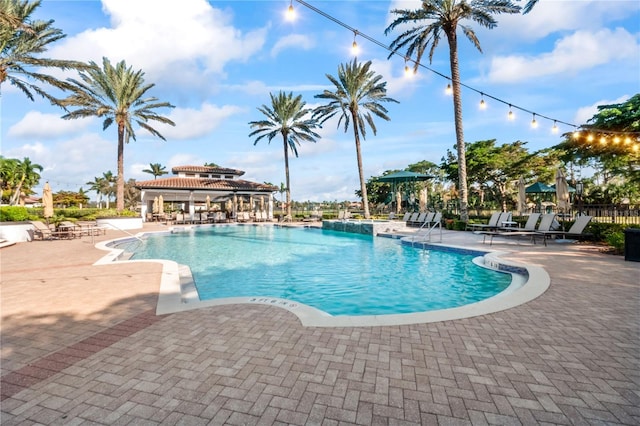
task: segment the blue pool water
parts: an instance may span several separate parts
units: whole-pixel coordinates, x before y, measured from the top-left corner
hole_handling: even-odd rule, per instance
[[[472,263],[473,255],[444,251],[413,248],[393,239],[307,228],[283,228],[271,226],[217,226],[197,228],[184,232],[169,234],[151,234],[141,243],[131,243],[125,250],[134,252],[132,259],[168,259],[190,266],[201,300],[243,296],[276,297],[307,304],[333,315],[377,315],[421,312],[456,307],[479,301],[495,295],[511,285],[511,275],[482,268]]]

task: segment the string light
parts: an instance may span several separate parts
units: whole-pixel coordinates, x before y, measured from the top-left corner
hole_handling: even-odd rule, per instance
[[[452,93],[452,88],[450,83],[448,83],[446,89],[445,88],[445,92],[447,95],[451,95]]]
[[[533,114],[534,117],[532,123],[536,122],[535,116],[537,116],[553,122],[552,133],[558,133],[558,123],[574,128],[573,138],[577,140],[581,137],[580,130],[582,127],[588,134],[587,139],[590,143],[594,138],[592,132],[597,134],[598,136],[606,134],[613,135],[625,135],[625,144],[633,144],[634,151],[637,151],[640,144],[640,132],[601,130],[584,126],[580,126],[560,120],[549,117],[509,103],[502,99],[492,96],[481,91],[462,82],[457,82],[460,86],[480,94],[482,98],[480,104],[481,109],[485,105],[484,96],[509,106],[509,119],[514,121],[515,115],[512,109],[517,109],[523,112]],[[401,56],[398,52],[391,49],[388,45],[360,32],[352,27],[334,17],[302,0],[294,0],[298,3],[354,33],[354,40],[352,44],[352,49],[354,54],[359,53],[359,47],[356,41],[356,36],[358,35],[375,44],[385,50],[391,52],[390,57],[394,55]],[[427,66],[421,63],[414,62],[414,69],[413,74],[416,74],[418,66],[425,69],[441,77],[451,81],[451,77]],[[405,74],[407,74],[408,67],[409,57],[404,57],[405,61]],[[446,90],[449,95],[451,92],[451,84],[449,83]],[[289,12],[293,12],[292,0],[290,0]]]
[[[356,36],[358,35],[358,31],[356,30],[354,30],[354,39],[352,45],[352,53],[357,56],[359,52],[359,47],[356,41]]]
[[[411,77],[416,73],[409,66],[409,57],[405,57],[405,76],[407,77]]]
[[[291,0],[285,16],[288,21],[292,21],[295,20],[295,11],[292,2],[294,1],[292,0]]]
[[[606,145],[607,141],[606,137],[605,136],[601,136],[600,138],[600,142],[602,145]]]
[[[538,124],[535,117],[536,117],[536,115],[534,112],[533,117],[531,123],[531,127],[535,129],[536,127],[537,129]]]
[[[485,94],[481,93],[481,100],[479,106],[480,109],[482,110],[486,109],[486,104],[484,99],[484,95]]]

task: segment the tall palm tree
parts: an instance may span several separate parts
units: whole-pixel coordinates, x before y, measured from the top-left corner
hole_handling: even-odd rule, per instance
[[[440,42],[442,33],[446,36],[449,47],[449,55],[453,93],[454,114],[459,175],[460,213],[462,221],[468,221],[468,195],[465,145],[463,127],[461,90],[457,42],[457,31],[459,27],[464,34],[478,50],[482,52],[479,40],[471,27],[462,24],[462,21],[471,20],[480,25],[492,29],[497,25],[497,21],[493,18],[492,14],[508,13],[520,13],[520,7],[515,5],[509,0],[423,0],[421,8],[416,10],[396,9],[390,12],[398,16],[385,30],[386,35],[400,25],[413,24],[417,25],[401,33],[390,45],[392,52],[391,56],[399,50],[406,49],[405,57],[411,57],[415,55],[414,71],[417,71],[426,49],[429,48],[429,61],[431,62],[435,50]]]
[[[338,78],[328,74],[326,76],[335,85],[335,91],[326,90],[314,97],[329,100],[328,104],[316,108],[313,116],[323,123],[339,113],[338,128],[344,120],[344,131],[347,132],[350,122],[353,122],[353,128],[356,150],[361,192],[365,218],[370,218],[368,201],[362,161],[360,136],[366,140],[366,124],[368,124],[374,135],[378,132],[371,114],[388,121],[387,110],[380,102],[399,102],[386,96],[386,82],[382,81],[382,77],[371,70],[371,61],[361,64],[354,58],[353,62],[340,65],[338,69]]]
[[[31,162],[29,158],[25,157],[22,161],[17,160],[14,164],[15,164],[13,171],[13,180],[15,184],[9,205],[18,205],[19,203],[21,194],[24,193],[28,195],[31,191],[32,186],[37,184],[40,180],[40,176],[39,172],[43,171],[43,166]]]
[[[101,208],[102,206],[102,188],[104,184],[103,182],[104,178],[100,177],[94,177],[94,181],[92,181],[86,182],[86,185],[89,185],[89,190],[91,191],[95,191],[97,195],[97,201],[96,199],[97,208]]]
[[[150,167],[151,168],[142,170],[142,172],[148,173],[153,175],[154,176],[154,180],[159,176],[161,176],[167,174],[166,167],[161,165],[160,163],[150,163]]]
[[[0,89],[5,81],[21,90],[33,102],[35,93],[47,99],[54,104],[58,103],[57,99],[35,84],[30,81],[41,82],[66,91],[70,88],[70,83],[36,71],[42,68],[75,69],[80,70],[87,69],[89,65],[78,61],[44,58],[38,56],[46,51],[49,45],[65,37],[60,29],[52,27],[53,21],[34,20],[31,16],[35,9],[40,6],[41,1],[0,0]]]
[[[254,142],[254,147],[262,138],[267,138],[269,144],[278,135],[282,136],[284,151],[286,190],[286,205],[287,211],[285,219],[292,220],[289,166],[289,159],[288,154],[290,149],[298,157],[297,145],[300,145],[301,141],[314,142],[321,136],[312,130],[319,127],[318,122],[311,117],[311,110],[306,108],[301,95],[294,97],[291,92],[287,94],[281,91],[276,95],[270,93],[271,107],[263,105],[257,109],[266,116],[266,120],[253,121],[249,123],[250,127],[255,130],[250,133],[249,137],[258,136]]]
[[[73,94],[60,101],[65,108],[74,107],[79,108],[62,116],[63,119],[72,119],[96,116],[104,119],[103,124],[103,130],[115,122],[117,127],[118,142],[117,157],[117,179],[116,208],[119,213],[125,207],[124,192],[124,142],[128,143],[131,137],[135,142],[136,136],[133,127],[134,121],[139,126],[153,135],[166,140],[159,132],[148,124],[149,120],[165,124],[176,125],[169,118],[159,115],[154,111],[158,108],[174,108],[169,102],[160,102],[156,97],[149,97],[145,94],[156,85],[144,83],[144,74],[141,70],[135,71],[123,61],[113,66],[105,56],[101,69],[94,62],[90,62],[92,68],[80,73],[81,81],[70,79]]]

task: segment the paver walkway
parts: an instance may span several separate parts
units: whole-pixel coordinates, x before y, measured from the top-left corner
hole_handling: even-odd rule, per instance
[[[494,242],[494,249],[513,250],[509,258],[543,266],[551,275],[551,286],[545,294],[524,306],[480,317],[436,323],[388,327],[306,328],[288,311],[265,305],[230,305],[156,317],[154,313],[161,268],[157,263],[92,266],[103,254],[86,236],[81,240],[22,243],[0,250],[2,325],[1,424],[212,424],[328,424],[480,424],[640,424],[640,264],[598,252],[594,247],[552,244],[547,247]],[[445,241],[479,248],[478,236],[462,232],[445,234]],[[108,231],[107,239],[122,236],[116,231]]]

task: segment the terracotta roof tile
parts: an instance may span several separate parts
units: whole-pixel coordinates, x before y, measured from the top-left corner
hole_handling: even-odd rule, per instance
[[[172,172],[177,175],[179,172],[194,173],[211,173],[229,175],[242,176],[245,172],[241,170],[235,169],[226,168],[218,167],[198,166],[192,165],[185,165],[183,166],[177,166],[172,168]]]
[[[237,179],[223,179],[193,178],[170,177],[144,181],[140,181],[136,182],[135,187],[142,189],[206,189],[228,191],[257,191],[270,192],[279,190],[275,186]]]

